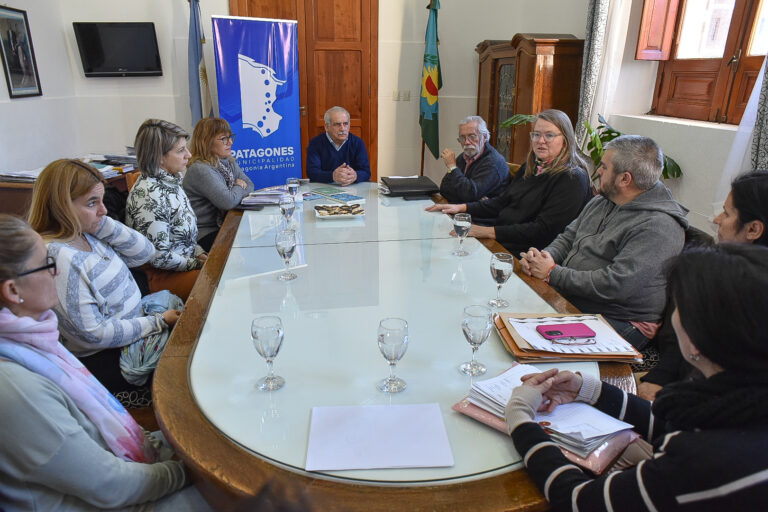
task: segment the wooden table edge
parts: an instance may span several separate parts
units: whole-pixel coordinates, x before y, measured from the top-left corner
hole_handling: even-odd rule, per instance
[[[456,484],[406,487],[366,485],[336,482],[293,472],[259,458],[230,440],[216,429],[199,410],[189,388],[189,363],[240,223],[243,212],[231,211],[227,216],[212,249],[173,332],[155,373],[153,385],[154,406],[159,425],[167,438],[187,467],[197,488],[216,510],[252,510],[268,500],[292,505],[295,510],[350,511],[418,510],[515,511],[532,512],[550,509],[548,504],[525,471],[519,470],[489,478]],[[516,261],[516,273],[557,311],[567,313],[579,311],[545,283],[522,274]],[[605,367],[607,374],[625,378],[629,365],[615,364],[601,365],[601,378]],[[492,252],[506,251],[495,240],[480,240]]]

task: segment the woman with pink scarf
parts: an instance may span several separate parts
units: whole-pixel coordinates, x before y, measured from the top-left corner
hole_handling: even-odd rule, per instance
[[[122,406],[58,340],[57,319],[51,309],[58,301],[54,279],[57,273],[55,260],[49,256],[42,238],[20,219],[4,214],[0,216],[0,314],[0,429],[3,435],[0,445],[0,510],[91,510],[118,507],[125,510],[206,510],[207,506],[192,487],[177,493],[189,482],[181,462],[169,460],[173,453],[161,439],[145,433]]]

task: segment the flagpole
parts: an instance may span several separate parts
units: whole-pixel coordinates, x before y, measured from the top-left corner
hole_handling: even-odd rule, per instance
[[[420,176],[424,176],[424,167],[425,147],[425,143],[423,139],[422,138],[421,145],[421,159],[420,172]]]

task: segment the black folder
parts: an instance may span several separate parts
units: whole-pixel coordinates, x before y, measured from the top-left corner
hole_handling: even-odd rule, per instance
[[[390,177],[381,177],[381,181],[389,189],[391,197],[430,196],[439,191],[439,187],[429,178],[425,176],[409,177],[404,178]]]

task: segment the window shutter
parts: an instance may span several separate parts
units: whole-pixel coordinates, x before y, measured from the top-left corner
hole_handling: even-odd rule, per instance
[[[677,17],[679,0],[644,0],[643,9],[636,53],[636,60],[669,60]]]

